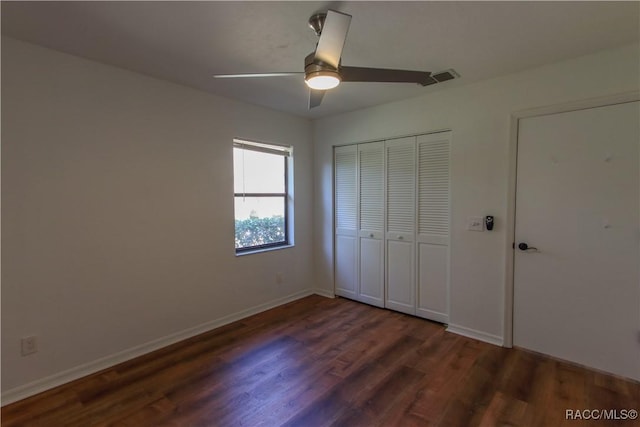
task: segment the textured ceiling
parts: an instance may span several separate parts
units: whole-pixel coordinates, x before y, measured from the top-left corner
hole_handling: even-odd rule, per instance
[[[634,42],[640,39],[640,2],[157,2],[10,2],[2,1],[2,34],[232,98],[311,118],[320,117],[428,93]],[[353,15],[342,59],[343,65],[438,71],[454,67],[461,79],[427,87],[412,84],[344,83],[326,95],[321,106],[312,110],[307,109],[307,90],[302,77],[288,77],[233,80],[212,79],[212,74],[289,71],[303,71],[305,56],[314,50],[317,38],[307,26],[309,15],[329,8]]]

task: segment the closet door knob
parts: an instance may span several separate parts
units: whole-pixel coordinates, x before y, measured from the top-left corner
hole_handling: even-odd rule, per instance
[[[369,236],[370,238],[374,238],[374,234],[372,232]]]
[[[403,240],[405,238],[401,235],[399,235],[398,238],[399,240]]]

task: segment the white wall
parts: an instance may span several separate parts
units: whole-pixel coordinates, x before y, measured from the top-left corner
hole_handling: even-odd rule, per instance
[[[312,233],[313,221],[311,125],[310,121],[222,98],[91,61],[2,37],[2,390],[4,399],[25,395],[166,343],[242,314],[310,292],[313,260]],[[295,248],[238,257],[234,253],[232,142],[233,136],[293,145],[295,158]],[[38,336],[39,353],[20,357],[20,338],[29,334]],[[275,273],[284,272],[284,284],[275,284]]]
[[[510,115],[520,110],[636,90],[640,87],[639,78],[640,49],[638,45],[631,45],[491,80],[450,89],[435,90],[420,97],[314,121],[316,218],[316,286],[329,290],[333,288],[332,195],[332,146],[445,129],[452,129],[452,243],[450,298],[450,324],[458,330],[491,342],[502,342],[504,334],[504,301],[508,239],[506,228],[508,202]],[[492,214],[496,219],[495,231],[482,233],[466,231],[466,217]]]

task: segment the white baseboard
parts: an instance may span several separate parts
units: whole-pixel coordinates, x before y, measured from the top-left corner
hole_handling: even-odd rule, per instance
[[[446,330],[450,332],[470,338],[476,339],[485,342],[495,345],[499,346],[503,346],[503,339],[502,337],[462,326],[449,324]]]
[[[50,389],[111,367],[123,362],[195,336],[200,334],[264,311],[313,294],[317,294],[329,297],[334,297],[329,292],[318,289],[308,289],[263,304],[217,319],[166,336],[125,350],[90,362],[14,388],[2,393],[0,398],[2,406],[18,401]]]
[[[445,324],[448,324],[449,320],[448,314],[432,310],[423,309],[421,308],[416,308],[416,314],[417,316],[431,320]]]
[[[335,295],[333,291],[328,290],[319,288],[316,288],[312,291],[316,294],[324,297],[331,298],[335,298],[336,295]]]

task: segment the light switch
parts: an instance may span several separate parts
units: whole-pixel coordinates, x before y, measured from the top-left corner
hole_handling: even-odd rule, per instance
[[[483,217],[477,217],[473,216],[475,217],[468,217],[467,224],[467,230],[472,231],[480,231],[480,232],[484,231],[484,224]]]

